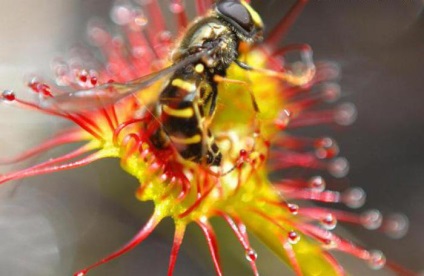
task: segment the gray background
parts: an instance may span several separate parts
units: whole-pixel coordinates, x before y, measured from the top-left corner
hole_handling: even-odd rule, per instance
[[[364,187],[369,199],[365,208],[378,208],[385,214],[397,211],[405,213],[411,219],[410,234],[401,240],[392,240],[377,232],[370,232],[357,227],[346,227],[368,247],[381,249],[390,258],[416,270],[422,269],[422,258],[424,251],[423,226],[424,194],[424,141],[423,83],[424,61],[424,18],[422,14],[422,1],[384,0],[356,1],[337,0],[333,1],[311,1],[284,42],[307,42],[313,46],[316,59],[334,61],[340,64],[343,71],[341,82],[344,94],[343,100],[355,103],[359,112],[358,120],[353,126],[346,128],[314,128],[304,132],[316,135],[331,133],[340,143],[342,154],[350,160],[351,170],[347,180],[351,185]],[[0,192],[0,275],[70,275],[76,270],[97,260],[126,242],[143,225],[152,207],[148,204],[139,202],[133,197],[137,182],[120,171],[117,160],[106,160],[79,170],[30,179],[2,186]],[[66,52],[67,47],[84,39],[84,27],[88,19],[95,15],[106,19],[110,6],[109,1],[99,0],[72,1],[22,0],[15,3],[0,0],[0,88],[12,88],[22,93],[22,76],[35,71],[44,75],[54,54]],[[147,241],[130,253],[95,271],[91,275],[166,275],[173,225],[167,220]],[[63,123],[44,117],[2,106],[0,110],[1,122],[0,150],[2,156],[19,152],[53,134]],[[176,275],[213,275],[213,268],[202,236],[196,227],[190,227],[190,232],[181,252],[176,269]],[[241,250],[227,229],[218,226],[223,224],[216,220],[221,246],[226,248],[224,270],[229,275],[246,275],[249,271]],[[288,9],[293,1],[253,1],[268,26],[274,25]],[[255,243],[259,256],[258,263],[263,275],[280,275],[285,269],[275,257]],[[342,256],[343,261],[353,274],[371,275],[365,264]],[[384,271],[374,275],[391,275]],[[9,168],[0,168],[2,173]]]

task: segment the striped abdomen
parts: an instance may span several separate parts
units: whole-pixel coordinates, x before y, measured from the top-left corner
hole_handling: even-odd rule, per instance
[[[184,75],[176,74],[161,94],[160,99],[162,129],[169,140],[183,158],[197,163],[204,162],[211,165],[219,165],[221,161],[222,156],[211,132],[203,127],[204,116],[210,114],[211,102],[215,100],[214,93],[216,94],[216,87],[205,79],[205,75],[195,73],[188,76]]]

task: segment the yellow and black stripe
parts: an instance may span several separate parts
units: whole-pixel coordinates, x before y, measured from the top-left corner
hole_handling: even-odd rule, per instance
[[[183,70],[176,72],[174,76],[170,81],[161,94],[159,103],[161,111],[161,116],[162,130],[169,139],[169,140],[183,158],[197,163],[204,162],[211,165],[219,165],[221,161],[221,154],[212,134],[209,130],[204,129],[203,124],[205,114],[211,114],[214,108],[211,103],[215,99],[213,95],[216,94],[216,87],[208,77],[203,65],[199,63],[193,66],[192,70]]]

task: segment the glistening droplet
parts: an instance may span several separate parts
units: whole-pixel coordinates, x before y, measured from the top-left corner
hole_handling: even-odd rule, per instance
[[[375,270],[379,270],[379,269],[383,268],[386,263],[386,259],[384,255],[381,251],[377,250],[372,250],[368,253],[370,253],[370,256],[368,260],[368,264],[370,267],[371,268]]]
[[[87,270],[83,270],[81,271],[80,271],[74,274],[74,276],[85,276],[87,272]]]
[[[181,13],[184,11],[184,5],[182,1],[180,0],[172,0],[169,6],[171,12],[176,14]]]
[[[276,126],[281,129],[282,129],[286,128],[290,121],[292,116],[292,113],[287,109],[285,109],[281,111],[280,112],[277,119],[275,121]]]
[[[345,126],[350,125],[356,120],[357,116],[357,111],[355,106],[351,103],[343,103],[337,107],[334,117],[335,122],[341,125]]]
[[[257,257],[258,257],[256,251],[250,248],[250,249],[246,251],[246,255],[245,255],[247,260],[250,262],[252,262],[256,261]]]
[[[362,225],[366,228],[370,230],[374,230],[379,228],[381,226],[383,219],[382,215],[379,211],[375,209],[371,209],[361,214],[360,220]]]
[[[334,230],[337,225],[337,220],[335,216],[333,214],[329,213],[321,220],[321,225],[327,230]]]
[[[409,221],[407,217],[403,214],[397,213],[393,214],[391,214],[387,216],[384,220],[383,225],[383,231],[390,237],[394,239],[399,239],[405,236],[408,231],[409,227]]]
[[[12,91],[14,90],[4,90],[2,93],[2,99],[6,100],[7,101],[14,101],[16,98],[16,96],[14,92]]]
[[[299,210],[299,206],[296,204],[288,203],[287,206],[292,215],[297,215]]]
[[[309,188],[315,192],[322,192],[325,190],[326,184],[324,179],[320,176],[315,176],[311,178],[310,178],[308,182],[308,184]]]
[[[127,6],[121,5],[117,5],[111,10],[110,15],[112,20],[118,25],[125,25],[131,22],[133,15],[131,8]]]
[[[340,178],[346,176],[349,170],[349,164],[346,158],[342,157],[340,157],[333,159],[330,163],[328,169],[329,173],[335,177]]]
[[[298,243],[300,239],[300,236],[294,231],[290,231],[288,234],[288,239],[289,243],[294,244]]]
[[[342,200],[344,204],[349,207],[354,209],[359,208],[363,206],[366,200],[366,195],[365,191],[361,188],[357,187],[353,187],[344,191],[342,196]]]

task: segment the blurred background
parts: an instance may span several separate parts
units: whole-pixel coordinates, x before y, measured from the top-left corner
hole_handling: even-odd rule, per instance
[[[380,233],[365,230],[360,227],[346,227],[340,231],[351,233],[353,239],[370,248],[381,249],[388,258],[418,271],[422,269],[424,221],[424,104],[423,78],[424,68],[424,31],[423,0],[351,1],[312,1],[306,8],[284,42],[306,42],[313,47],[316,60],[326,60],[338,63],[342,69],[341,85],[343,90],[343,101],[352,102],[357,106],[359,116],[355,124],[346,128],[312,128],[309,133],[316,135],[332,135],[341,146],[341,155],[348,158],[351,170],[347,178],[349,185],[362,187],[367,192],[367,203],[363,209],[376,208],[386,214],[401,212],[408,216],[410,223],[409,235],[399,240],[391,239]],[[39,177],[3,185],[0,190],[0,275],[69,275],[104,256],[128,241],[145,222],[152,209],[150,203],[140,203],[133,197],[138,182],[121,171],[117,160],[105,160],[81,169]],[[14,89],[21,97],[26,97],[23,80],[33,73],[48,77],[50,60],[64,54],[70,46],[85,40],[85,26],[91,17],[99,17],[110,23],[109,11],[113,1],[99,0],[70,1],[22,0],[15,2],[0,0],[0,89]],[[53,135],[64,123],[48,117],[2,105],[0,109],[0,156],[9,156],[20,152]],[[130,253],[94,271],[89,275],[165,275],[171,246],[173,224],[168,220],[146,241]],[[190,227],[177,264],[175,275],[214,275],[212,265],[203,236],[196,227]],[[224,259],[224,271],[229,275],[251,275],[243,251],[220,221],[215,221]],[[263,17],[269,30],[286,13],[294,1],[253,1],[253,5]],[[255,240],[254,247],[259,254],[258,263],[262,275],[291,275],[282,264]],[[363,262],[339,255],[351,275],[393,275],[386,271],[372,272]],[[19,165],[14,169],[37,163],[36,159]],[[11,167],[1,167],[0,173],[8,171]],[[187,6],[192,6],[194,1],[186,0]],[[51,156],[60,154],[61,150],[53,152]],[[38,159],[47,159],[50,155],[46,155]]]

